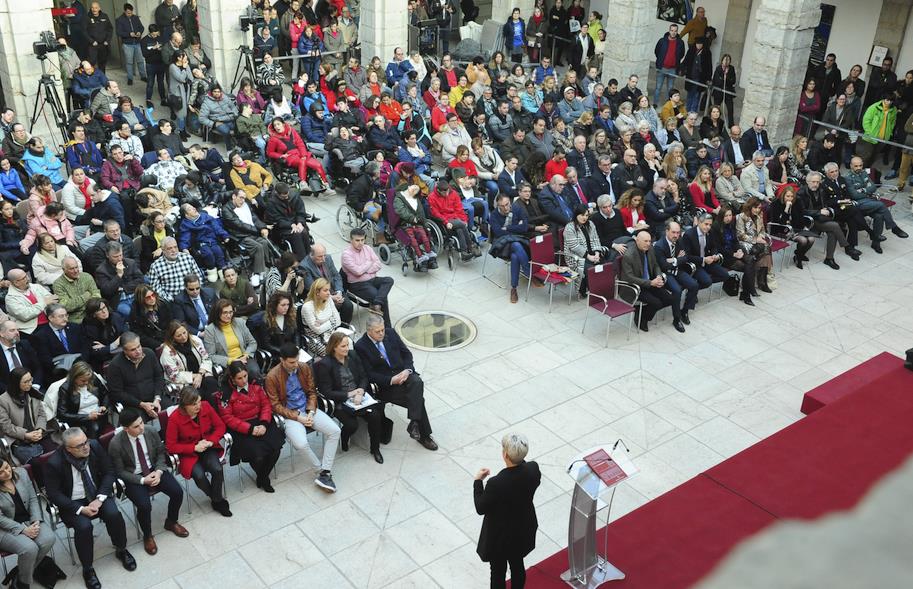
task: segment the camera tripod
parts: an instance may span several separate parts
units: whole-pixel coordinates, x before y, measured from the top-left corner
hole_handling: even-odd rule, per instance
[[[57,80],[46,72],[46,56],[38,56],[42,66],[42,75],[39,81],[39,85],[30,119],[29,132],[31,133],[40,117],[44,112],[45,106],[49,105],[61,138],[61,146],[67,143],[69,135],[66,123],[67,119],[65,110],[56,86]]]
[[[245,72],[251,80],[255,82],[256,78],[253,62],[252,49],[242,44],[238,49],[240,53],[233,78],[230,88],[230,92],[234,94]]]

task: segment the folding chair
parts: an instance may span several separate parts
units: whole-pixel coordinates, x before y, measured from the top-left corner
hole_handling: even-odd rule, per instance
[[[554,290],[556,286],[564,285],[573,285],[576,278],[576,273],[570,276],[557,272],[557,266],[555,262],[555,251],[553,245],[553,237],[551,233],[536,236],[530,240],[530,260],[529,279],[526,298],[527,302],[532,284],[532,279],[538,279],[548,286],[549,298],[549,305],[548,312],[550,313]],[[570,286],[568,286],[568,304],[570,304],[573,290]]]
[[[635,321],[638,317],[638,307],[635,302],[639,299],[640,289],[637,285],[616,278],[620,272],[620,258],[616,258],[613,262],[594,266],[587,269],[588,291],[587,304],[581,333],[584,333],[589,313],[591,308],[607,317],[606,342],[607,347],[612,319],[626,315],[631,315],[627,337],[628,340]],[[620,297],[620,292],[623,288],[632,302],[629,302]]]

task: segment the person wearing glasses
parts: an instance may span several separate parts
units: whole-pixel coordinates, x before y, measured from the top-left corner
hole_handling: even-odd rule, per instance
[[[219,299],[213,306],[209,318],[209,323],[203,331],[203,343],[214,365],[226,368],[230,362],[240,361],[246,364],[250,380],[260,382],[262,375],[254,355],[258,348],[256,340],[247,327],[245,319],[239,317],[235,317],[233,304],[228,299]]]
[[[127,549],[127,539],[125,522],[116,504],[116,499],[112,492],[115,479],[115,473],[110,457],[98,441],[88,439],[79,427],[71,427],[62,433],[63,445],[52,454],[44,466],[43,472],[48,500],[58,507],[61,519],[66,526],[73,529],[75,538],[74,543],[82,569],[82,573],[87,589],[101,589],[101,584],[93,568],[94,554],[93,519],[100,518],[104,523],[115,549],[115,556],[126,570],[134,571],[137,566],[135,559]]]

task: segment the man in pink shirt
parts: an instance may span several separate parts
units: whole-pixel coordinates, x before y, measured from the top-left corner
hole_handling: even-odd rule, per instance
[[[347,279],[348,291],[361,298],[369,301],[371,311],[383,316],[385,324],[388,328],[391,324],[389,311],[388,296],[394,282],[393,278],[376,276],[382,265],[380,259],[371,247],[365,245],[366,233],[362,228],[354,228],[350,234],[350,246],[343,251],[341,259],[342,263],[342,270]]]

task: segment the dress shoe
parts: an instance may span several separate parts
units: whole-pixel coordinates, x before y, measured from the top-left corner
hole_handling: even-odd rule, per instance
[[[883,241],[887,241],[887,237],[882,234],[883,235],[878,235],[873,237],[872,241],[883,242]]]
[[[755,306],[755,303],[752,301],[751,296],[749,293],[744,293],[740,296],[740,300],[741,300],[747,305],[751,306]]]
[[[116,558],[121,561],[124,568],[129,571],[134,571],[137,566],[135,559],[127,549],[123,549],[121,550],[117,550],[115,553]]]
[[[681,322],[685,325],[690,325],[690,319],[688,313],[688,311],[683,311],[681,314]]]
[[[381,305],[377,304],[373,304],[369,306],[369,311],[375,314],[383,316],[383,308]]]
[[[677,331],[681,333],[685,333],[685,328],[681,320],[677,320],[673,321],[673,326]]]
[[[407,427],[407,432],[412,439],[419,440],[421,437],[419,430],[418,421],[411,421]]]
[[[215,511],[219,513],[224,517],[232,517],[232,512],[230,511],[229,504],[226,500],[223,500],[218,502],[212,501],[212,507]]]
[[[840,266],[836,263],[834,259],[830,258],[826,258],[823,263],[828,266],[835,270],[839,270]]]
[[[274,493],[275,489],[271,485],[268,475],[262,479],[258,479],[257,486],[267,493]]]
[[[650,331],[649,330],[649,321],[641,319],[638,326],[641,331],[646,332]]]
[[[803,269],[803,262],[802,258],[797,255],[793,255],[793,259],[795,266],[799,269]]]
[[[515,288],[511,288],[510,293],[510,303],[515,304],[517,303],[519,299],[517,289]]]
[[[133,82],[132,78],[131,80],[128,80],[127,83],[128,86],[132,86],[134,82]]]
[[[892,229],[892,233],[896,236],[900,238],[904,239],[908,237],[908,234],[904,231],[898,226],[896,226]]]
[[[171,532],[175,535],[181,538],[189,537],[189,531],[183,526],[177,522],[165,522],[164,529]]]
[[[85,584],[87,589],[101,589],[102,586],[94,570],[94,569],[83,570],[83,576]]]
[[[341,446],[342,451],[347,452],[349,449],[349,437],[347,436],[340,439],[340,448]]]
[[[872,248],[876,253],[881,254],[883,253],[883,249],[878,241],[873,241],[871,245]]]
[[[157,552],[157,546],[153,536],[144,539],[143,544],[145,552],[150,555],[155,555]]]
[[[384,463],[384,459],[379,449],[371,452],[372,456],[373,456],[375,461],[379,464],[383,464]]]
[[[807,262],[811,260],[804,254],[801,254],[798,256],[803,262]]]
[[[147,82],[148,80],[148,78],[146,77],[140,77],[140,80],[144,82]]]
[[[419,443],[424,447],[429,450],[434,451],[438,450],[438,446],[434,440],[429,436],[419,439]]]

